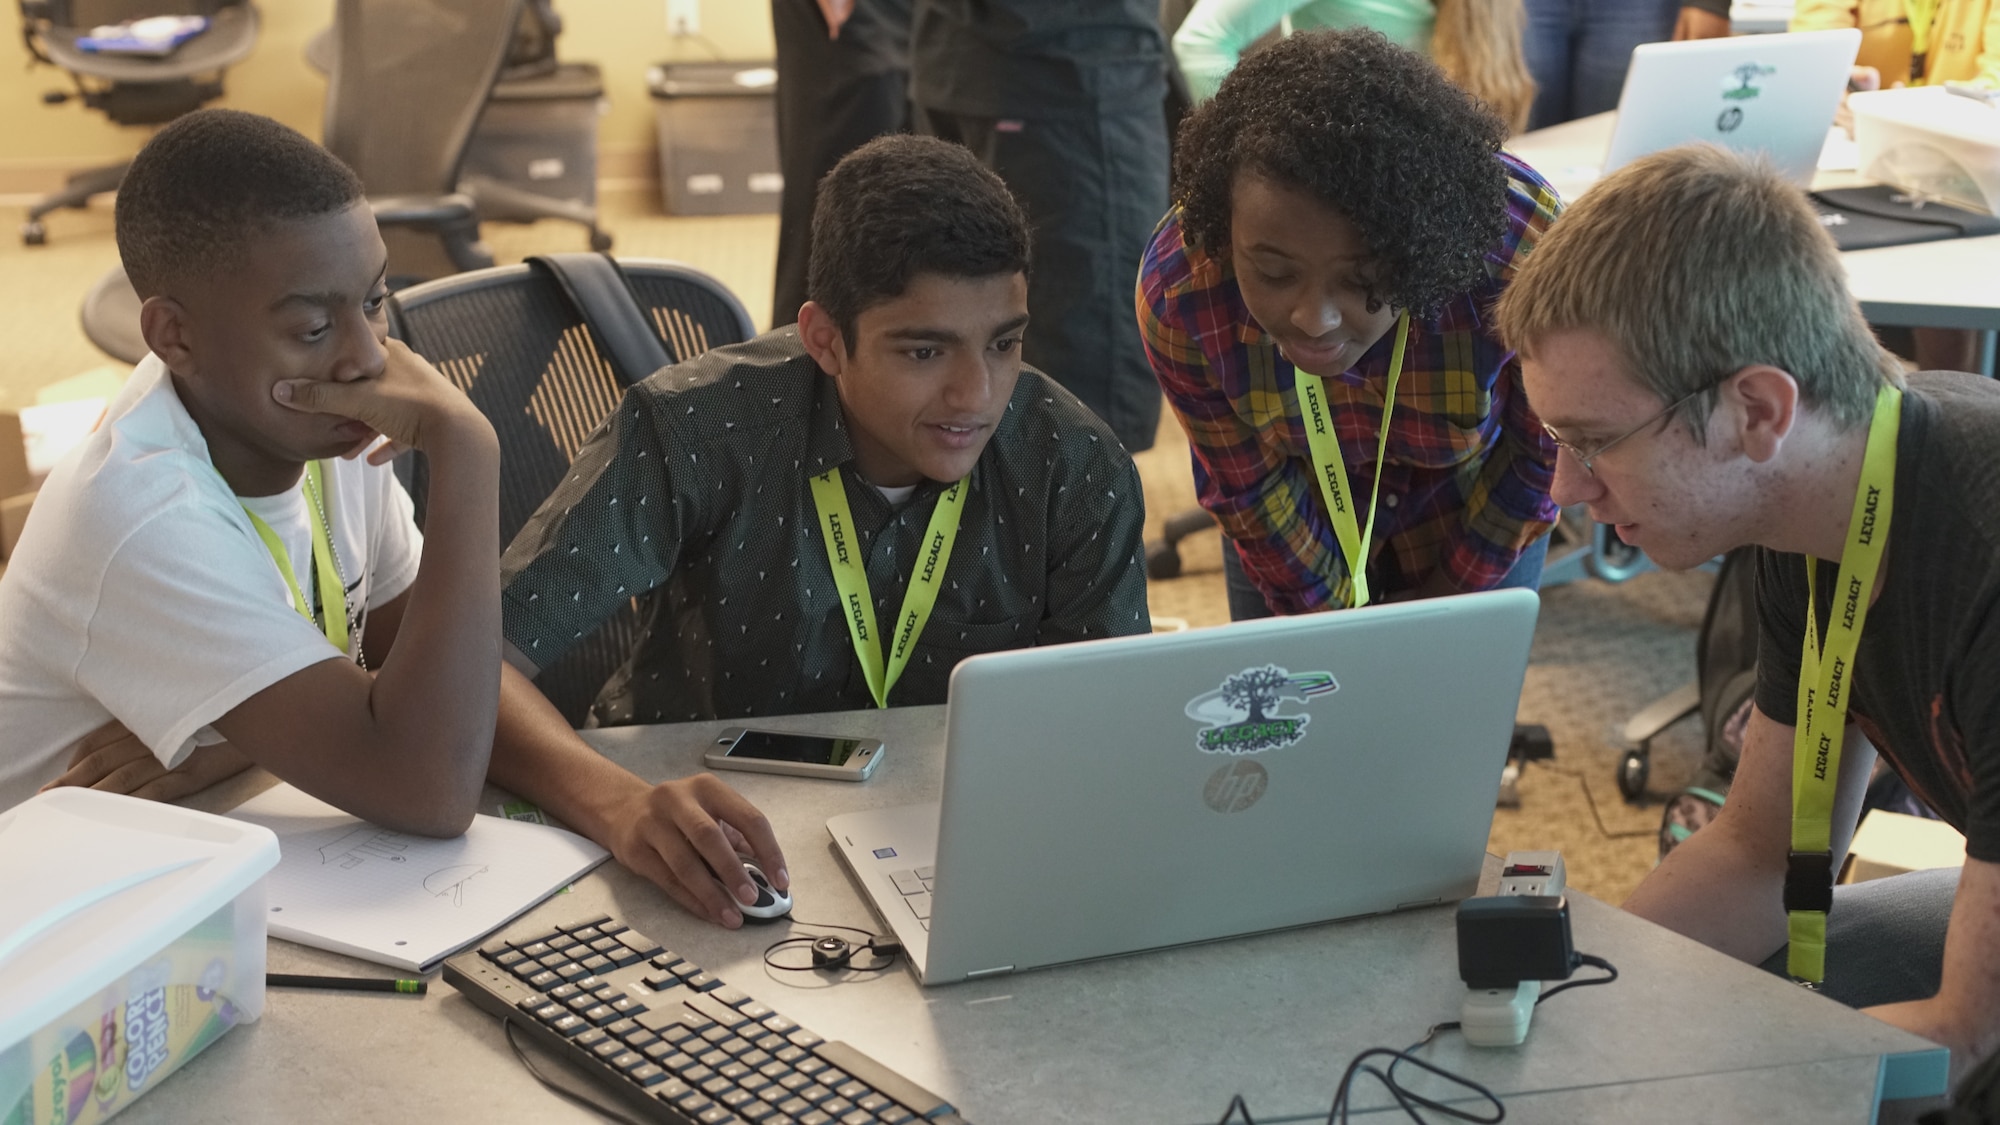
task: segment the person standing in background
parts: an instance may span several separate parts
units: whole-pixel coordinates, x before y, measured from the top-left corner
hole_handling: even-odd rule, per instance
[[[1732,34],[1730,0],[1689,0],[1681,7],[1673,29],[1672,40],[1677,41],[1726,37]]]
[[[1566,0],[1525,0],[1527,20],[1524,47],[1527,65],[1538,87],[1526,127],[1533,130],[1616,109],[1634,47],[1656,41],[1719,37],[1729,34],[1729,0]]]
[[[1523,54],[1524,8],[1519,0],[1357,0],[1198,0],[1172,38],[1174,53],[1196,102],[1208,100],[1250,44],[1288,18],[1293,29],[1366,27],[1381,32],[1397,45],[1431,56],[1455,83],[1487,104],[1516,133],[1525,126],[1536,91]]]
[[[1024,359],[1059,381],[1102,418],[1129,451],[1151,448],[1159,420],[1161,397],[1131,322],[1131,286],[1154,224],[1167,205],[1168,151],[1164,109],[1167,51],[1156,0],[916,0],[913,16],[911,96],[918,130],[964,145],[1001,176],[1030,218],[1037,278],[1029,296],[1031,323],[1023,344]]]
[[[1864,36],[1855,65],[1875,69],[1881,85],[1923,85],[1964,82],[2000,89],[2000,7],[1989,0],[1799,0],[1789,27],[1793,31],[1859,28]]]
[[[781,172],[784,178],[771,327],[795,323],[806,296],[812,218],[819,180],[845,155],[877,136],[906,131],[909,126],[909,49],[911,0],[770,0],[779,79],[776,110]]]

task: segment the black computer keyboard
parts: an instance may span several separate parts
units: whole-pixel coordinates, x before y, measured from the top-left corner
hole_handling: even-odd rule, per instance
[[[636,931],[603,916],[516,939],[498,940],[445,961],[443,978],[469,999],[593,1076],[601,1087],[652,1121],[692,1125],[964,1125],[953,1106],[845,1043],[826,1041]]]

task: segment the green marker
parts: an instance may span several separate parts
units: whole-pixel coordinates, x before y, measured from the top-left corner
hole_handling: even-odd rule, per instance
[[[399,993],[421,995],[427,994],[427,981],[411,979],[385,979],[286,974],[273,974],[266,975],[266,987],[286,987]]]

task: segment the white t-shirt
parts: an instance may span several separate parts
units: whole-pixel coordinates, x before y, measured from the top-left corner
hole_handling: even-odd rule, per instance
[[[163,362],[148,355],[112,403],[100,428],[50,472],[0,583],[0,810],[18,803],[67,769],[70,746],[114,717],[125,724],[171,769],[196,746],[221,740],[208,725],[261,690],[312,664],[343,655],[293,608],[289,585],[231,489],[212,466],[205,439],[181,402]],[[389,468],[358,459],[323,462],[333,545],[348,584],[351,650],[360,648],[366,613],[403,593],[416,577],[422,545],[409,498]],[[299,489],[249,501],[285,542],[300,589],[314,599],[310,530],[318,518]]]

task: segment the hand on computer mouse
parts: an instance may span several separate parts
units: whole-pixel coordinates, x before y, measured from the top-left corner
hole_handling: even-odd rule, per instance
[[[743,863],[744,873],[756,888],[757,894],[755,903],[740,906],[741,911],[747,920],[766,921],[774,920],[789,914],[792,908],[792,900],[788,893],[777,890],[756,863],[745,859]]]
[[[656,884],[688,911],[730,929],[741,926],[745,904],[757,901],[757,889],[740,867],[742,854],[753,855],[777,891],[789,886],[783,856],[768,821],[755,807],[710,773],[648,786],[634,777],[606,819],[602,840],[623,865]]]

